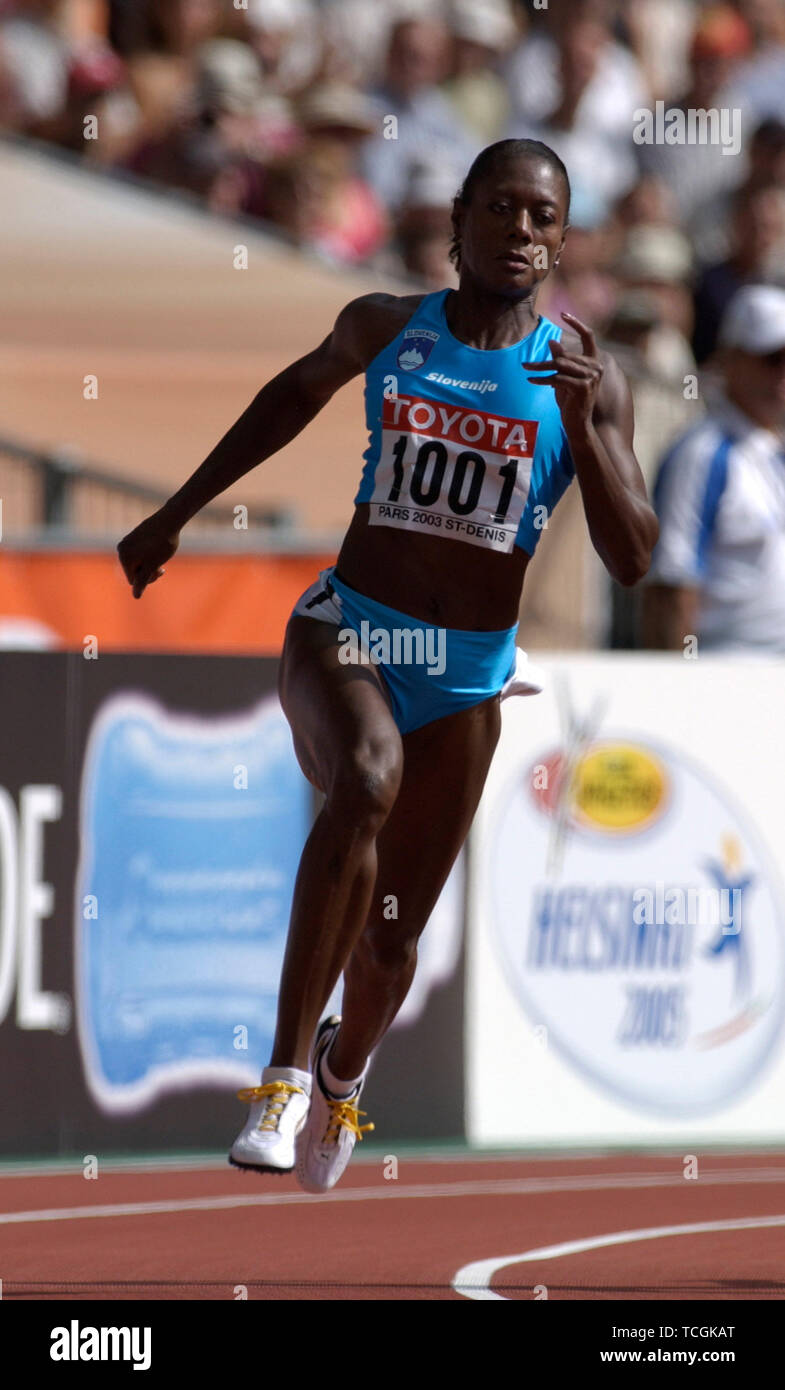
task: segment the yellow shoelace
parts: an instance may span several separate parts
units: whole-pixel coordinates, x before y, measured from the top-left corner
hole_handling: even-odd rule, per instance
[[[374,1130],[375,1126],[371,1123],[359,1126],[359,1116],[367,1113],[358,1110],[357,1106],[350,1100],[340,1100],[325,1098],[330,1111],[330,1118],[324,1135],[323,1142],[337,1142],[341,1127],[346,1128],[362,1141],[363,1134]]]
[[[266,1099],[267,1103],[261,1120],[257,1126],[257,1130],[273,1130],[277,1129],[282,1113],[292,1094],[304,1094],[301,1088],[282,1081],[274,1081],[237,1092],[237,1098],[243,1101],[250,1102]]]

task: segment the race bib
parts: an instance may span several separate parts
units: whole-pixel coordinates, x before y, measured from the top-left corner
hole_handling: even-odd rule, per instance
[[[381,447],[368,523],[445,536],[498,551],[511,553],[529,491],[531,470],[539,422],[525,421],[400,394],[383,402]]]

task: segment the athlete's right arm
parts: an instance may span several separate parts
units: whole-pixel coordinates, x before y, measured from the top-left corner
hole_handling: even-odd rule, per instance
[[[363,371],[375,354],[374,341],[382,296],[372,293],[349,302],[339,314],[332,331],[319,346],[276,375],[263,388],[195,472],[163,506],[122,539],[117,548],[120,561],[136,598],[163,573],[162,564],[174,555],[182,527],[210,501],[297,436],[342,385]]]

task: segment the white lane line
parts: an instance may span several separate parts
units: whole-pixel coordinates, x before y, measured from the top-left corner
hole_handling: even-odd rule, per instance
[[[452,1197],[537,1195],[570,1191],[575,1192],[684,1186],[685,1180],[681,1170],[673,1174],[590,1175],[558,1178],[538,1178],[481,1180],[435,1184],[399,1185],[391,1180],[377,1187],[339,1189],[324,1194],[286,1193],[237,1194],[197,1198],[68,1207],[0,1213],[0,1225],[6,1225],[125,1216],[138,1216],[195,1211],[213,1211],[245,1207],[299,1205],[398,1199],[409,1200]],[[785,1186],[785,1169],[743,1170],[707,1173],[699,1179],[703,1185],[745,1185],[780,1182]]]
[[[509,1265],[554,1259],[606,1247],[677,1236],[734,1230],[759,1229],[785,1226],[785,1215],[770,1217],[755,1217],[649,1228],[611,1233],[582,1240],[577,1240],[531,1250],[518,1254],[472,1262],[462,1267],[452,1282],[453,1289],[466,1298],[477,1301],[512,1301],[490,1289],[491,1280],[496,1273]]]

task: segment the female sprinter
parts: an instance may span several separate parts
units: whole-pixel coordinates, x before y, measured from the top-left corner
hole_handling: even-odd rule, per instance
[[[572,477],[577,476],[592,542],[613,578],[631,586],[646,573],[658,528],[633,451],[633,416],[629,386],[615,360],[597,348],[592,330],[565,313],[571,333],[535,312],[537,289],[560,257],[568,224],[570,188],[565,166],[549,147],[533,140],[503,140],[477,156],[454,203],[452,257],[460,274],[459,289],[399,296],[373,292],[346,304],[324,342],[269,381],[192,477],[167,503],[120,542],[119,557],[136,599],[176,551],[180,530],[204,505],[296,436],[345,382],[365,372],[369,442],[354,514],[336,561],[300,598],[287,625],[278,686],[301,769],[326,798],[301,856],[282,973],[274,1047],[260,1086],[239,1093],[252,1107],[229,1161],[265,1172],[295,1170],[306,1191],[325,1191],[337,1182],[363,1129],[358,1104],[370,1054],[383,1037],[411,986],[421,934],[469,829],[500,734],[500,693],[515,693],[516,631],[523,577],[543,526]],[[378,659],[349,660],[349,638],[388,633],[376,650]],[[345,973],[342,1016],[318,1021],[341,971]],[[397,918],[384,913],[389,894],[397,898]]]

